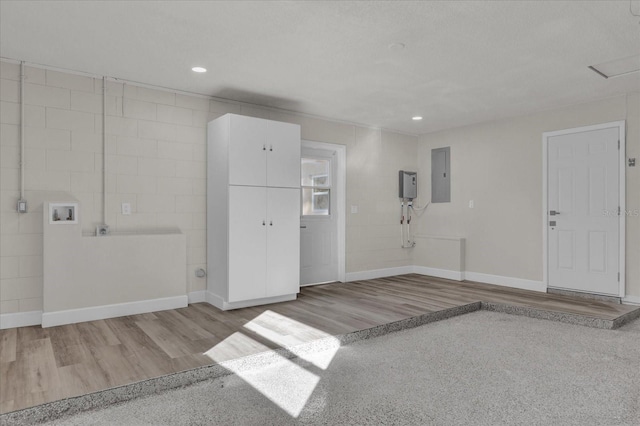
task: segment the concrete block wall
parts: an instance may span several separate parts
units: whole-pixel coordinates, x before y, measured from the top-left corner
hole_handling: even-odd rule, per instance
[[[189,291],[205,290],[205,279],[194,277],[195,268],[206,268],[206,122],[229,112],[301,124],[303,139],[347,145],[347,273],[411,265],[411,252],[399,247],[397,187],[397,169],[417,170],[418,137],[410,136],[248,105],[232,103],[108,80],[106,104],[107,203],[106,222],[113,231],[139,231],[177,227],[187,235],[187,270]],[[37,311],[42,310],[42,203],[48,191],[67,191],[80,200],[84,232],[91,233],[103,222],[102,139],[102,79],[33,67],[26,67],[25,94],[25,197],[29,203],[29,214],[17,214],[15,205],[19,197],[19,141],[20,121],[19,64],[0,61],[0,236],[0,314]],[[121,215],[121,203],[131,203],[132,215]],[[358,213],[350,214],[350,205],[358,205]]]

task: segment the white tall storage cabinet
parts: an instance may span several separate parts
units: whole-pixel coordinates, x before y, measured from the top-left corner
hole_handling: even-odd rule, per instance
[[[232,114],[227,114],[208,123],[207,208],[207,255],[208,271],[206,300],[218,308],[225,310],[295,299],[299,291],[300,255],[300,129],[298,125]]]

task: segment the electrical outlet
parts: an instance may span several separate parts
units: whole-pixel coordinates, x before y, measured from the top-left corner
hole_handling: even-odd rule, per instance
[[[470,209],[473,209],[474,207],[474,200],[470,200],[468,205]]]
[[[107,225],[100,225],[96,227],[96,236],[107,236],[110,232],[109,226]]]
[[[351,213],[354,214],[358,213],[358,206],[352,205],[351,208]]]
[[[131,213],[131,204],[129,203],[122,203],[121,206],[121,211],[123,215],[130,215]]]

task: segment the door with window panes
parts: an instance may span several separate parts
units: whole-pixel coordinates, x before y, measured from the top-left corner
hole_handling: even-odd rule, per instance
[[[336,204],[335,195],[332,185],[335,178],[336,166],[335,151],[303,148],[301,162],[301,227],[300,231],[301,251],[301,275],[300,284],[304,285],[337,281],[338,275],[337,236],[337,216],[333,210]]]

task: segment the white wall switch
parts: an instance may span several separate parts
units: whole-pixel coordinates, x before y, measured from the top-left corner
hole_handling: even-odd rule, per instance
[[[352,205],[351,208],[351,213],[354,214],[358,213],[358,206]]]
[[[469,203],[469,208],[472,208],[470,209],[474,208],[474,200],[470,200]]]
[[[122,203],[121,206],[121,211],[123,215],[130,215],[131,213],[131,204],[129,203]]]

